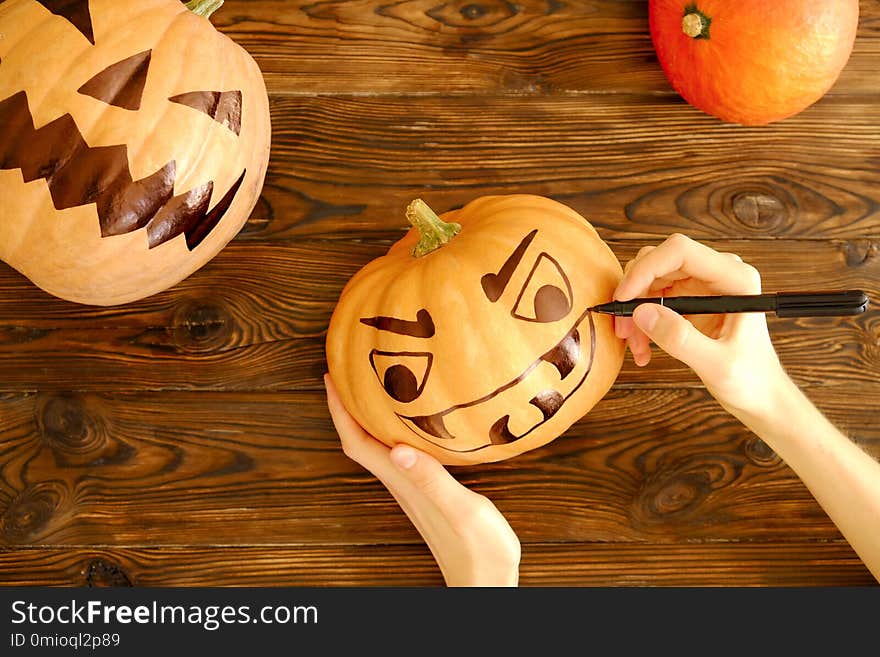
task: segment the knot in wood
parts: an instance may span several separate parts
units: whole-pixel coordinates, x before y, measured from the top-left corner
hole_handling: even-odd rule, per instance
[[[461,35],[462,43],[488,38],[499,31],[496,27],[501,23],[522,13],[523,7],[508,0],[481,0],[476,2],[464,0],[460,2],[453,2],[440,4],[427,10],[424,15],[445,26],[464,29]]]
[[[754,436],[746,441],[743,448],[746,456],[752,463],[764,467],[770,467],[778,465],[781,461],[780,457],[762,440],[756,436]]]
[[[0,329],[0,345],[15,345],[35,341],[49,334],[49,330],[14,326]]]
[[[865,318],[864,330],[865,330],[863,358],[868,367],[873,369],[880,367],[880,321],[877,321],[876,314]]]
[[[880,251],[880,243],[869,240],[851,240],[844,243],[843,250],[847,266],[852,267],[860,267],[865,265],[872,259],[877,256]]]
[[[635,510],[638,519],[649,524],[663,522],[693,515],[711,492],[729,484],[737,478],[742,465],[724,458],[699,457],[668,469],[661,470],[648,477],[637,498]]]
[[[698,473],[688,473],[680,477],[666,483],[663,487],[656,491],[649,501],[651,511],[656,515],[663,516],[680,512],[691,506],[700,502],[709,493],[709,482],[707,477]]]
[[[735,194],[732,200],[732,208],[734,217],[741,223],[749,228],[764,231],[771,231],[782,223],[785,219],[786,211],[784,203],[775,196],[762,191],[748,191]]]
[[[258,234],[266,231],[274,219],[274,214],[273,207],[263,194],[258,199],[247,221],[238,234],[239,237]]]
[[[743,446],[743,450],[747,459],[756,465],[766,468],[772,467],[782,462],[778,455],[772,450],[768,444],[756,436],[753,436],[747,440]]]
[[[90,561],[84,570],[85,574],[85,582],[88,587],[132,587],[133,583],[122,567],[115,563],[101,558],[97,558]]]
[[[217,347],[225,346],[232,331],[234,321],[230,314],[219,304],[209,302],[187,303],[176,312],[174,320],[174,341],[176,345],[186,351],[203,352],[215,351]]]
[[[66,461],[68,457],[78,457],[99,454],[107,443],[107,433],[102,419],[90,412],[82,398],[72,394],[63,394],[38,398],[35,410],[35,419],[39,434],[43,442],[52,449],[56,456]]]
[[[33,539],[48,523],[53,515],[61,505],[66,496],[66,490],[61,482],[41,482],[27,487],[13,498],[0,517],[0,536],[12,543],[22,543]]]
[[[461,14],[465,19],[474,20],[482,17],[488,12],[484,6],[477,3],[471,3],[466,5],[465,5],[459,10]]]
[[[523,95],[540,95],[548,93],[552,90],[552,85],[545,77],[540,74],[534,74],[522,73],[509,69],[504,69],[501,75],[500,84],[506,91]]]

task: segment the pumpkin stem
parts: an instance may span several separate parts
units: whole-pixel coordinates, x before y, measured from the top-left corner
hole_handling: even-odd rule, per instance
[[[203,17],[208,18],[218,9],[223,5],[224,0],[191,0],[185,3],[185,7],[192,12]]]
[[[417,229],[420,238],[413,250],[413,257],[421,257],[435,250],[448,243],[456,235],[461,231],[461,224],[444,222],[422,199],[415,199],[408,206],[406,210],[406,217],[410,224]]]
[[[702,38],[709,39],[709,28],[711,23],[711,19],[698,9],[696,4],[691,4],[685,9],[685,13],[682,20],[682,31],[688,36],[697,39]]]

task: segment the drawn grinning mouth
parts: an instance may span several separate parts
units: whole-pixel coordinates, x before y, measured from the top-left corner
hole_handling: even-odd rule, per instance
[[[26,94],[23,90],[0,102],[0,169],[20,169],[25,183],[42,178],[47,182],[55,210],[61,210],[96,203],[102,238],[124,234],[146,228],[150,250],[184,233],[189,251],[200,244],[220,222],[230,207],[245,177],[245,170],[212,209],[213,181],[176,196],[173,191],[177,172],[174,160],[145,178],[133,181],[129,167],[126,144],[91,148],[86,142],[71,115],[66,114],[36,130]]]
[[[596,344],[595,329],[592,315],[587,309],[577,320],[567,334],[554,347],[532,363],[517,377],[479,399],[453,406],[443,411],[429,415],[419,416],[405,416],[397,414],[414,433],[416,428],[426,434],[442,441],[441,443],[416,433],[430,442],[451,451],[471,452],[495,445],[509,443],[523,438],[553,417],[565,401],[580,388],[589,374],[592,366]],[[590,334],[590,349],[586,369],[583,375],[566,396],[553,389],[542,391],[528,402],[542,411],[543,419],[524,433],[516,435],[511,432],[509,426],[510,415],[506,415],[499,418],[488,431],[488,443],[477,448],[457,449],[450,447],[448,441],[456,440],[446,427],[445,418],[452,413],[461,409],[472,407],[488,401],[519,383],[543,362],[548,362],[555,366],[563,381],[573,371],[581,356],[581,342],[578,327],[585,318],[588,318]]]

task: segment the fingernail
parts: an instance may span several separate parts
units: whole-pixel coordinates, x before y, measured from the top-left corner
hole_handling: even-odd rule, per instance
[[[645,304],[637,306],[633,313],[632,318],[635,324],[646,333],[650,333],[656,325],[659,318],[659,311],[651,304]]]
[[[416,462],[418,456],[416,452],[412,447],[403,444],[399,444],[392,449],[390,455],[392,462],[401,470],[408,470],[412,468]]]

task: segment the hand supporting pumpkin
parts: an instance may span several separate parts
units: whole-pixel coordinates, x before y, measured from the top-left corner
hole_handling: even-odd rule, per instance
[[[663,350],[692,367],[720,403],[763,440],[795,471],[874,575],[880,581],[880,464],[835,428],[786,375],[773,348],[763,313],[698,316],[689,321],[666,307],[648,304],[639,306],[631,319],[616,318],[615,329],[618,336],[626,339],[637,365],[644,366],[651,360],[650,339]],[[716,294],[758,294],[761,290],[759,273],[735,255],[717,252],[682,235],[673,235],[657,247],[644,247],[626,267],[624,276],[615,293],[615,299],[623,301],[642,296],[668,296]]]
[[[426,542],[439,566],[448,586],[517,586],[521,544],[507,521],[489,499],[462,486],[431,456],[407,445],[400,444],[390,449],[368,434],[345,409],[329,376],[324,375],[328,405],[335,426],[340,437],[345,454],[375,475],[386,487],[413,523]]]

